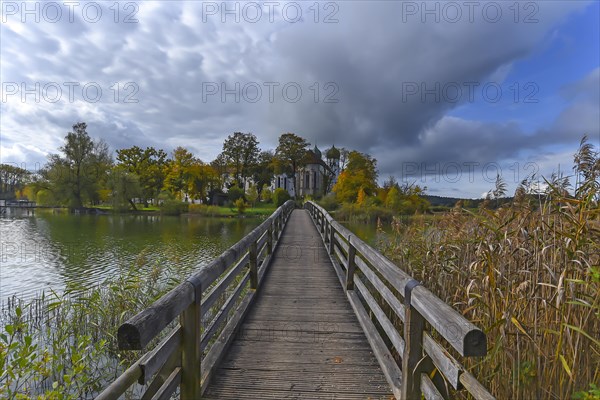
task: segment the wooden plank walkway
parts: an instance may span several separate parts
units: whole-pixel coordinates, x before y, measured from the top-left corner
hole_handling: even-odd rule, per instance
[[[336,275],[323,243],[307,211],[294,210],[288,222],[255,302],[223,360],[203,398],[217,399],[393,399],[390,389]]]

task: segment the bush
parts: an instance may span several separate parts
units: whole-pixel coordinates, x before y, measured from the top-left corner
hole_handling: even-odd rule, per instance
[[[290,195],[289,194],[286,189],[280,188],[278,188],[274,191],[273,196],[273,201],[277,208],[278,207],[279,207],[285,203],[286,201],[291,199]]]
[[[48,190],[44,189],[37,191],[36,200],[38,205],[48,206],[53,205],[55,205],[57,202],[54,197],[52,193]]]
[[[178,200],[165,200],[161,206],[160,205],[160,210],[161,214],[168,215],[179,215],[185,212],[187,212],[188,208],[188,203],[184,203]]]
[[[272,198],[273,194],[271,190],[269,189],[267,185],[264,185],[261,192],[261,199],[263,202],[268,203],[272,202]]]
[[[245,197],[248,201],[252,207],[254,207],[259,197],[258,191],[256,185],[251,184],[248,190],[248,191]]]
[[[227,193],[228,199],[232,204],[237,200],[244,197],[244,193],[243,189],[242,189],[237,186],[232,186],[228,191]]]
[[[206,216],[218,216],[219,214],[219,208],[216,206],[212,206],[205,204],[189,204],[188,208],[188,212],[192,214],[194,214]]]
[[[345,203],[336,213],[336,219],[344,221],[365,222],[375,222],[378,220],[385,222],[392,221],[394,214],[391,210],[385,208],[372,205],[361,206],[355,203]]]
[[[238,214],[244,214],[249,205],[243,198],[239,198],[234,202],[234,206],[237,210]]]
[[[335,195],[336,194],[331,193],[325,196],[318,202],[321,207],[328,211],[332,211],[338,209],[340,205],[337,201]]]

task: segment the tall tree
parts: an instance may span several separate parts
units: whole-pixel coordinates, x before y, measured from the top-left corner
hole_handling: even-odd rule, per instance
[[[181,199],[182,193],[188,196],[189,192],[190,168],[197,161],[191,152],[182,147],[177,147],[173,152],[172,159],[167,163],[164,187],[179,199]]]
[[[156,199],[164,184],[167,161],[167,153],[161,149],[157,150],[152,147],[148,147],[144,150],[136,146],[130,148],[117,150],[117,157],[118,165],[122,166],[139,177],[140,185],[142,192],[142,200],[147,207],[149,199]]]
[[[95,201],[98,197],[98,191],[102,182],[106,182],[106,175],[111,163],[107,145],[101,141],[95,141],[87,134],[87,124],[82,122],[73,125],[73,132],[69,132],[65,138],[65,143],[60,149],[63,155],[53,154],[49,156],[49,161],[41,172],[42,178],[53,193],[55,198],[73,208],[82,208],[85,201]]]
[[[139,182],[139,178],[135,173],[129,172],[124,166],[118,165],[111,169],[108,179],[108,185],[112,193],[111,198],[114,209],[125,209],[130,205],[133,210],[137,210],[136,206],[133,199],[141,196],[141,190]]]
[[[219,189],[223,189],[228,174],[227,167],[227,161],[223,153],[220,153],[210,164],[216,172],[218,176],[219,184]]]
[[[377,188],[377,178],[378,174],[376,165],[377,161],[369,155],[355,151],[351,151],[348,156],[348,162],[346,168],[340,175],[336,184],[333,189],[339,201],[344,202],[356,202],[358,197],[358,192],[362,189],[367,197],[374,194]]]
[[[15,166],[17,165],[4,164],[0,164],[0,198],[7,199],[12,199],[17,197],[17,193],[24,189],[25,186],[29,181],[31,177],[31,173],[25,169]]]
[[[269,150],[267,151],[263,151],[259,154],[257,163],[253,171],[252,177],[257,188],[259,196],[264,186],[270,186],[273,178],[274,172],[274,153]]]
[[[259,154],[258,141],[255,135],[248,133],[235,132],[226,139],[223,145],[223,154],[233,174],[238,186],[243,188],[247,178],[251,176],[252,170],[257,163]]]
[[[289,169],[294,187],[294,196],[297,192],[296,172],[301,167],[306,155],[308,147],[311,144],[303,138],[293,133],[284,133],[279,138],[279,143],[275,153],[275,157],[278,163],[285,168]]]
[[[192,198],[201,200],[202,202],[206,202],[210,191],[219,187],[219,181],[218,174],[212,166],[206,164],[199,160],[196,160],[187,168],[186,173],[188,190]]]

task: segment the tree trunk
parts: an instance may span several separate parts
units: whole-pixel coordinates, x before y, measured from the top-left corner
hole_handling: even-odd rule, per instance
[[[134,211],[137,211],[137,206],[136,208],[135,204],[131,198],[129,198],[128,201],[132,207]]]

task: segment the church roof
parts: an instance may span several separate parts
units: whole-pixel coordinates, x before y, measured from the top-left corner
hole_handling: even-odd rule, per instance
[[[317,148],[318,154],[317,152],[316,154],[314,150],[308,150],[305,157],[304,161],[306,165],[319,165],[323,167],[327,170],[331,172],[331,168],[325,163],[321,157],[321,153],[315,145],[316,150]]]
[[[326,158],[328,159],[332,159],[339,160],[341,155],[339,150],[333,145],[326,153]]]
[[[315,143],[314,149],[312,151],[318,159],[322,159],[322,154],[320,150],[318,148],[316,144]]]

